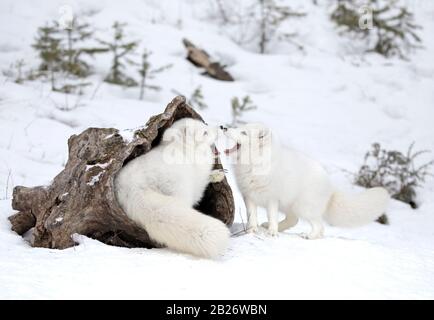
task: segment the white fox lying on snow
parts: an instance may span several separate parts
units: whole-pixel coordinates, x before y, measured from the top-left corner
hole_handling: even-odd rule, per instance
[[[156,147],[147,153],[134,159],[121,169],[115,180],[115,186],[117,198],[122,208],[129,217],[148,232],[151,239],[172,249],[202,257],[215,257],[223,252],[229,242],[229,231],[223,222],[196,211],[193,207],[202,197],[206,187],[212,178],[213,182],[223,179],[225,174],[212,171],[214,160],[214,152],[211,148],[217,136],[217,129],[208,127],[200,121],[191,119],[182,119],[175,122],[163,135],[162,142]]]
[[[268,223],[264,225],[272,236],[295,225],[300,217],[310,222],[312,229],[305,237],[309,239],[315,239],[323,236],[323,220],[333,225],[345,227],[356,227],[373,221],[385,212],[389,198],[388,192],[383,188],[372,188],[355,195],[349,195],[336,191],[333,187],[326,172],[319,163],[294,150],[285,148],[279,144],[276,138],[269,129],[261,124],[249,124],[236,128],[222,128],[228,138],[235,141],[234,147],[225,151],[228,155],[236,152],[234,168],[237,183],[246,203],[248,218],[248,230],[255,233],[258,229],[257,214],[257,205],[267,209]],[[287,216],[282,222],[278,223],[278,214],[279,210]]]

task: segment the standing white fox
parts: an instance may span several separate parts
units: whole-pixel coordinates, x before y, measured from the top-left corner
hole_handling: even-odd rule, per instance
[[[389,198],[388,192],[383,188],[373,188],[356,195],[349,195],[336,191],[333,187],[326,172],[319,163],[292,149],[288,149],[281,146],[268,128],[261,124],[248,124],[237,128],[223,128],[227,137],[235,141],[235,146],[225,151],[228,155],[236,151],[236,159],[234,165],[236,180],[246,204],[248,216],[248,230],[255,233],[258,229],[257,214],[257,206],[266,207],[268,216],[268,224],[263,225],[268,228],[268,233],[272,236],[295,225],[299,218],[306,219],[312,227],[311,231],[305,237],[309,239],[321,238],[324,232],[323,220],[333,225],[345,227],[356,227],[373,221],[385,212]],[[278,214],[279,210],[285,214],[286,218],[278,224]]]
[[[210,181],[210,176],[221,180],[224,176],[212,171],[214,160],[214,154],[211,148],[217,136],[217,130],[208,127],[200,121],[191,119],[182,119],[175,122],[164,134],[160,144],[147,153],[134,159],[121,169],[115,180],[115,186],[117,198],[121,206],[127,215],[140,226],[146,229],[151,239],[172,249],[202,257],[215,257],[223,252],[229,242],[229,231],[225,224],[214,218],[203,214],[192,208],[202,197],[206,187]]]

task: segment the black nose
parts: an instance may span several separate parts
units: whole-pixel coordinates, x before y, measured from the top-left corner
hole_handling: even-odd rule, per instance
[[[221,125],[220,124],[220,129],[224,131],[227,131],[227,127],[225,127]]]

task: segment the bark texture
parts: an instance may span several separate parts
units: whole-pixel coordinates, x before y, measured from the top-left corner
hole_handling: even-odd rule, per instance
[[[85,235],[111,245],[130,247],[155,247],[159,246],[150,239],[147,232],[129,219],[117,203],[114,187],[114,178],[118,171],[129,161],[147,152],[159,143],[163,133],[176,120],[187,117],[203,120],[185,101],[183,97],[177,96],[169,104],[163,113],[150,118],[145,126],[134,131],[122,131],[112,128],[89,128],[80,134],[71,136],[68,141],[69,155],[65,168],[57,175],[49,186],[28,187],[16,186],[13,192],[12,208],[19,212],[9,217],[13,230],[21,235],[31,229],[31,246],[63,249],[75,245],[72,235],[76,233]],[[198,208],[203,213],[219,219],[228,225],[232,224],[234,216],[234,203],[231,189],[226,180],[209,185]],[[221,168],[221,164],[216,163],[215,168]]]

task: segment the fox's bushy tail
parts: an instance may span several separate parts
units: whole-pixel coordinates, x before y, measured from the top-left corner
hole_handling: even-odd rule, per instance
[[[228,229],[224,223],[219,220],[201,213],[195,210],[179,199],[148,190],[134,196],[135,199],[130,199],[130,206],[127,211],[128,216],[147,231],[151,239],[171,249],[201,257],[213,258],[224,252],[228,244],[230,234]]]
[[[281,232],[282,232],[294,226],[298,223],[298,218],[295,216],[291,214],[287,214],[284,220],[280,221],[278,224],[278,231]],[[269,223],[267,222],[265,222],[261,224],[262,227],[268,229],[269,225]]]
[[[376,188],[372,188],[355,195],[349,195],[339,192],[335,192],[330,199],[325,216],[325,220],[332,225],[344,227],[355,227],[367,224],[379,218],[386,210],[390,197],[386,189],[377,187]]]

